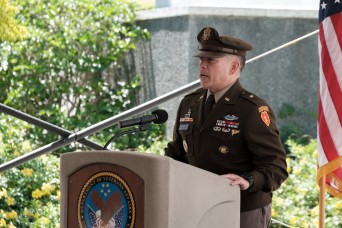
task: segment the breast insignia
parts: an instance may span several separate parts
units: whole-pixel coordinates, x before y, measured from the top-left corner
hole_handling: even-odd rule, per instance
[[[186,153],[188,153],[188,146],[186,140],[183,140],[183,147]]]
[[[227,154],[229,151],[228,147],[224,146],[220,146],[222,147],[219,147],[219,152],[223,154]]]

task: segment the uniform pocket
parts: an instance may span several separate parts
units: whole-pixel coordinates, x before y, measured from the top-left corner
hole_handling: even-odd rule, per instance
[[[215,128],[211,133],[212,138],[211,145],[213,146],[212,151],[212,156],[217,160],[222,160],[222,162],[227,159],[231,160],[229,161],[234,161],[235,159],[239,159],[240,153],[244,151],[244,149],[242,143],[241,134],[239,130],[235,129],[228,128],[223,130],[221,129]]]

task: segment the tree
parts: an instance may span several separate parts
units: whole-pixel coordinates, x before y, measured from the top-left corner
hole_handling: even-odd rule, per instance
[[[26,34],[26,28],[18,24],[14,17],[18,11],[17,7],[14,6],[9,3],[8,0],[0,0],[0,6],[1,4],[0,13],[0,40],[3,40],[14,41],[17,39],[22,39],[25,34]]]
[[[135,15],[134,5],[131,1],[117,0],[82,0],[78,1],[68,0],[51,1],[46,0],[15,1],[20,10],[18,17],[28,28],[29,36],[21,42],[12,43],[4,42],[0,45],[1,52],[0,83],[0,101],[10,106],[67,129],[76,131],[136,105],[137,97],[139,93],[139,77],[133,73],[123,76],[118,74],[120,67],[120,62],[126,53],[135,48],[135,43],[140,39],[148,38],[148,32],[142,29],[134,23]],[[31,130],[30,135],[37,145],[42,145],[58,139],[54,134],[46,134],[43,130],[35,128]],[[103,144],[116,129],[110,129],[93,137]],[[126,140],[122,145],[133,147],[140,145],[133,137],[126,137],[120,140]]]
[[[136,105],[140,84],[140,78],[133,72],[123,76],[119,74],[121,59],[134,48],[137,41],[148,38],[148,32],[135,24],[135,5],[129,1],[119,0],[13,0],[13,4],[17,5],[20,11],[16,17],[28,28],[28,35],[24,40],[13,42],[6,41],[0,42],[0,102],[69,130],[78,130],[130,108]],[[0,227],[58,227],[59,215],[59,152],[42,156],[10,170],[0,174]],[[59,139],[59,137],[12,117],[0,113],[0,164],[31,151],[38,147]],[[122,137],[113,147],[120,149],[131,147],[146,146],[152,141],[156,141],[162,135],[163,126],[157,125],[154,130],[142,137]],[[96,135],[92,138],[103,145],[117,129],[111,128]],[[70,151],[78,148],[64,148],[58,152]]]

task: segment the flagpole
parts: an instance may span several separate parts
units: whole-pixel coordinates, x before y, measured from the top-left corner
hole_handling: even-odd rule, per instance
[[[325,174],[321,177],[320,182],[320,189],[319,206],[319,228],[324,228],[325,214],[325,188],[326,176]]]

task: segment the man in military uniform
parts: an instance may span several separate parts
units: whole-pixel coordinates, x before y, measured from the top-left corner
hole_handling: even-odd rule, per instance
[[[202,29],[196,38],[200,43],[198,49],[194,56],[199,58],[199,76],[202,88],[184,97],[180,104],[175,125],[173,141],[169,143],[165,149],[165,155],[175,159],[223,176],[230,181],[230,185],[239,185],[241,192],[241,227],[269,227],[271,215],[272,191],[277,190],[287,177],[286,153],[280,140],[275,118],[273,111],[264,100],[245,90],[238,81],[245,62],[246,52],[253,48],[249,43],[230,36],[220,36],[214,28],[208,27]]]

